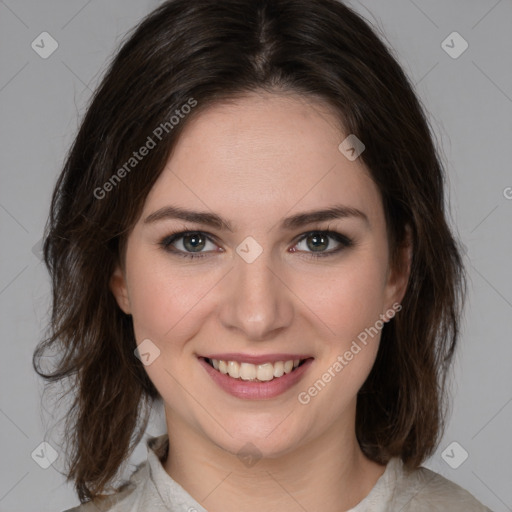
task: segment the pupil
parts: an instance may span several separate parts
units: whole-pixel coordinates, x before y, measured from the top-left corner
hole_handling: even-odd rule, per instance
[[[202,249],[204,245],[204,241],[199,233],[192,233],[194,234],[185,235],[184,238],[184,246],[188,249],[186,250],[190,249],[194,252],[198,252],[197,251]],[[188,241],[192,241],[192,244],[188,243]]]
[[[324,249],[328,247],[328,242],[327,237],[321,234],[317,233],[316,233],[312,235],[311,234],[309,238],[316,241],[321,240],[324,242],[322,243],[321,241],[321,245],[312,245],[315,250],[321,248],[319,249]]]

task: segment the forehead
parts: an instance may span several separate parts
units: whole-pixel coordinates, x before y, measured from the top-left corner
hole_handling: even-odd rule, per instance
[[[165,168],[147,197],[144,213],[169,204],[219,212],[227,217],[253,224],[265,218],[271,222],[289,212],[306,210],[341,203],[353,208],[364,209],[369,217],[381,215],[379,192],[361,160],[350,161],[339,151],[338,146],[346,136],[339,120],[331,109],[321,101],[290,94],[252,93],[235,100],[210,106],[188,122],[174,148]]]

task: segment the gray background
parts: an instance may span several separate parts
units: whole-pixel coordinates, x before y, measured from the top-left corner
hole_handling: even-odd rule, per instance
[[[451,219],[465,246],[470,279],[470,294],[453,381],[453,409],[446,433],[435,455],[424,465],[459,483],[496,512],[512,511],[512,437],[512,379],[511,375],[512,277],[510,272],[512,203],[512,0],[386,0],[354,1],[350,4],[381,30],[415,84],[428,112],[449,170]],[[78,501],[60,473],[62,455],[47,469],[43,469],[30,457],[54,422],[51,415],[41,412],[41,384],[31,368],[31,355],[44,327],[50,302],[49,280],[38,250],[48,210],[50,194],[85,107],[122,35],[160,2],[128,0],[0,0],[0,173],[0,223],[2,246],[0,273],[1,356],[0,445],[0,511],[58,511],[75,505]],[[60,46],[48,59],[42,59],[30,46],[42,31],[48,31]],[[467,50],[455,60],[440,45],[455,30],[470,44]],[[158,410],[148,432],[153,435],[165,432]],[[464,449],[470,456],[455,470],[444,460],[459,461]],[[131,460],[136,463],[145,457],[145,448],[140,445]],[[442,452],[454,441],[460,444],[448,449],[443,460]]]

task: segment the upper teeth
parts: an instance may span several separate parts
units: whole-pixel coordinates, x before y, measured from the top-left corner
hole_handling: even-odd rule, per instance
[[[261,381],[269,381],[276,377],[280,377],[284,374],[288,374],[299,365],[300,359],[284,361],[280,361],[273,363],[268,362],[256,365],[245,362],[240,363],[236,361],[228,361],[211,359],[214,368],[224,374],[226,374],[233,378],[240,378],[243,380],[253,380],[257,379]]]

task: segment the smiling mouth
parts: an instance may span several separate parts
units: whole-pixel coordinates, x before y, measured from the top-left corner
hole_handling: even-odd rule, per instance
[[[261,382],[267,382],[278,379],[284,375],[291,373],[311,358],[282,361],[277,361],[274,363],[269,362],[261,364],[254,364],[243,362],[220,360],[208,358],[202,358],[213,368],[220,373],[233,379],[238,380]]]

